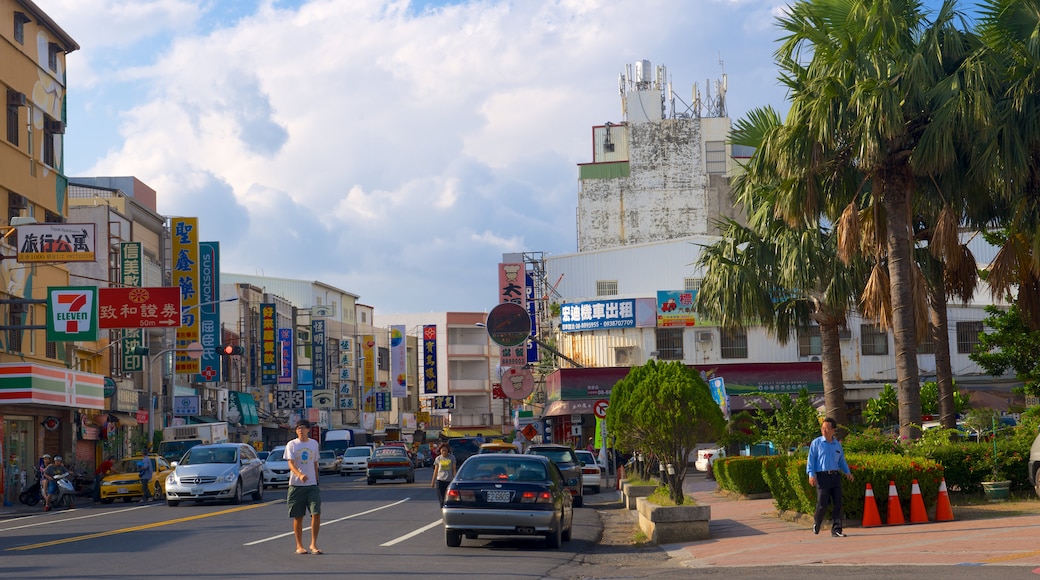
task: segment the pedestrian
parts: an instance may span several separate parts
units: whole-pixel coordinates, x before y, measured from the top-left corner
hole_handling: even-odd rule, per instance
[[[151,502],[153,498],[151,491],[154,469],[152,465],[152,459],[145,453],[141,461],[138,462],[138,473],[142,490],[142,498],[139,503]]]
[[[821,424],[821,436],[813,440],[810,446],[806,470],[808,475],[810,485],[817,488],[817,502],[814,518],[813,532],[818,535],[828,505],[832,508],[832,521],[831,536],[836,537],[844,537],[842,521],[842,475],[851,481],[853,476],[849,467],[841,444],[835,437],[837,423],[833,418],[826,417]]]
[[[284,452],[289,464],[290,476],[287,497],[289,515],[293,520],[293,529],[296,545],[296,554],[324,554],[316,545],[320,527],[321,502],[318,485],[318,471],[315,466],[320,453],[317,441],[309,437],[311,423],[306,420],[300,420],[295,427],[297,438],[287,443]],[[302,544],[303,518],[309,508],[311,515],[311,539],[309,551]]]
[[[93,492],[93,502],[96,503],[100,502],[100,493],[101,483],[105,476],[110,473],[114,464],[115,456],[110,454],[95,470],[95,480]]]
[[[590,452],[595,452],[594,438],[593,437],[589,437],[588,439],[588,443],[586,447],[586,450]]]
[[[444,506],[446,493],[448,486],[454,477],[457,469],[456,459],[454,455],[450,453],[450,446],[447,444],[442,444],[439,449],[439,456],[434,461],[434,470],[433,477],[431,481],[431,488],[436,486],[440,505]]]
[[[46,469],[52,465],[53,461],[51,454],[44,453],[40,458],[38,462],[37,472],[36,476],[37,480],[40,484],[41,494],[44,500],[45,512],[49,502],[49,495],[48,490],[49,486],[48,481],[45,475]]]

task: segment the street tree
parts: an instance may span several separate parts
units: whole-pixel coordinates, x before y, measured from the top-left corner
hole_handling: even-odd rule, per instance
[[[619,443],[625,448],[644,451],[675,471],[675,476],[668,478],[669,495],[677,505],[685,502],[682,487],[687,469],[688,457],[699,441],[715,441],[724,434],[726,422],[719,406],[713,399],[708,385],[696,371],[679,362],[659,362],[650,359],[645,365],[632,368],[627,376],[612,387],[607,416],[608,431],[617,435]]]
[[[821,417],[812,403],[808,390],[803,388],[795,398],[790,393],[760,393],[761,400],[754,403],[757,408],[756,415],[760,425],[763,439],[771,441],[785,453],[800,447],[809,445],[820,433],[820,425]],[[844,429],[844,424],[838,424]]]
[[[987,317],[983,323],[994,331],[981,333],[975,352],[969,354],[969,358],[977,363],[988,373],[995,375],[1001,375],[1010,370],[1014,371],[1017,379],[1023,381],[1025,393],[1032,396],[1040,396],[1040,330],[1031,329],[1028,320],[1022,315],[1018,305],[1012,305],[1009,309],[1003,310],[994,306],[986,306]]]

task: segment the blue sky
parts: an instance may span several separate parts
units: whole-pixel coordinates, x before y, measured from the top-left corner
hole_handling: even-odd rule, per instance
[[[66,172],[69,176],[134,175],[157,190],[160,214],[199,216],[202,239],[220,241],[224,271],[322,281],[353,293],[382,313],[487,310],[495,304],[496,265],[504,252],[538,251],[556,255],[576,251],[577,164],[591,161],[591,126],[622,120],[616,80],[627,64],[642,59],[666,65],[677,94],[689,103],[692,87],[728,75],[728,111],[734,120],[758,105],[787,110],[772,61],[778,35],[773,20],[786,3],[767,0],[596,0],[440,2],[373,0],[34,0],[82,46],[68,57]]]

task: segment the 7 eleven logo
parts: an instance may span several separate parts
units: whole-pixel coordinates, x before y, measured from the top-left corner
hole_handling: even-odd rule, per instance
[[[50,288],[48,304],[49,311],[48,340],[95,340],[97,331],[96,310],[96,301],[97,291],[96,287],[65,287],[63,288]]]

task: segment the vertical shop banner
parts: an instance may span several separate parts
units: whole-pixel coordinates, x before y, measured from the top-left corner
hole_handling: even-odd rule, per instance
[[[372,398],[372,392],[375,386],[376,353],[374,335],[362,335],[360,345],[362,362],[361,393],[361,399],[360,403],[364,411],[368,413],[374,412],[374,404]]]
[[[517,304],[526,309],[526,265],[522,263],[499,263],[499,284],[498,289],[499,303],[512,303]],[[500,366],[505,367],[518,367],[527,364],[527,345],[530,341],[526,340],[522,343],[513,347],[500,346]]]
[[[261,329],[261,384],[278,384],[278,359],[276,351],[276,308],[274,303],[262,303],[260,307]]]
[[[280,360],[278,384],[291,384],[293,373],[293,334],[292,329],[284,328],[278,330],[278,337]]]
[[[180,288],[182,309],[181,324],[176,330],[175,374],[198,374],[200,370],[200,360],[191,358],[186,352],[189,344],[200,340],[199,331],[200,327],[197,309],[200,302],[198,291],[199,281],[199,257],[198,218],[174,217],[171,221],[172,242],[171,246],[172,258],[172,277],[174,285]]]
[[[121,280],[123,287],[142,287],[142,274],[141,242],[124,242],[120,244]],[[121,350],[122,368],[124,372],[138,372],[143,371],[143,355],[133,355],[135,347],[143,346],[142,333],[141,329],[128,329],[121,332],[123,336]]]
[[[49,287],[48,292],[47,310],[48,314],[46,334],[47,340],[51,342],[74,341],[96,341],[98,332],[97,317],[97,287]]]
[[[526,307],[530,316],[531,328],[531,338],[536,337],[538,329],[537,320],[537,302],[535,299],[535,287],[533,275],[525,274],[525,285]],[[527,363],[532,364],[539,362],[538,344],[533,340],[527,341],[526,355]]]
[[[311,326],[312,352],[313,389],[322,390],[327,388],[327,383],[326,320],[321,318],[316,319],[312,319]]]
[[[392,325],[390,328],[390,349],[392,384],[391,385],[391,396],[395,398],[407,398],[407,350],[405,337],[406,327],[402,325]]]
[[[199,342],[204,346],[199,362],[203,374],[196,376],[196,382],[214,382],[227,379],[221,376],[225,367],[217,350],[222,343],[219,307],[219,291],[220,287],[219,270],[219,242],[199,242],[199,304],[198,308],[200,325],[199,330]]]
[[[425,325],[423,328],[423,371],[424,381],[423,394],[438,394],[437,351],[436,325]]]

